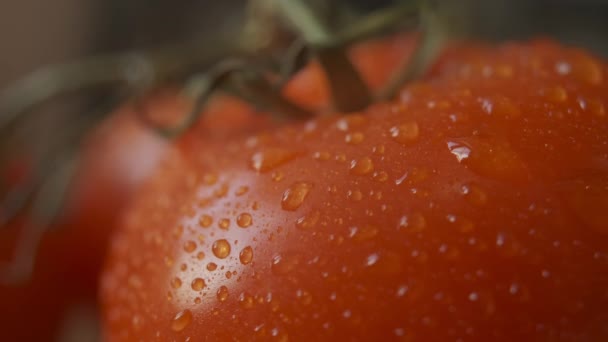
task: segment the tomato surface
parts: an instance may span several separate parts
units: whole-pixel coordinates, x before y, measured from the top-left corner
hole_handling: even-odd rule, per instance
[[[266,130],[246,138],[209,142],[197,128],[176,144],[144,190],[137,197],[114,238],[102,282],[104,333],[106,341],[222,341],[226,340],[331,341],[602,341],[608,339],[608,84],[607,64],[585,52],[544,40],[490,47],[463,45],[446,52],[427,77],[403,89],[395,100],[375,105],[361,113],[328,116]],[[320,81],[309,68],[293,82],[289,95],[301,101],[323,106]],[[366,50],[379,61],[391,51],[408,49],[394,42]],[[390,70],[387,63],[377,62],[369,69]]]

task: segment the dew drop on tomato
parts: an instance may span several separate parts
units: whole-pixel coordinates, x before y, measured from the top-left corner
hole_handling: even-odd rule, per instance
[[[288,162],[296,157],[297,153],[293,151],[282,148],[269,148],[265,150],[255,153],[251,158],[250,162],[250,166],[255,170],[262,173],[267,172],[274,169],[279,166]]]
[[[239,255],[239,259],[242,264],[245,265],[250,264],[253,259],[253,250],[250,246],[246,246],[248,247],[243,248],[240,253]]]
[[[207,228],[211,226],[213,222],[213,218],[210,216],[205,214],[201,216],[199,220],[199,225],[204,228]]]
[[[305,182],[297,182],[293,184],[288,189],[284,191],[281,203],[282,209],[289,211],[294,211],[298,209],[303,203],[312,188],[312,184]]]
[[[212,246],[212,250],[214,255],[218,258],[223,259],[229,256],[231,251],[231,247],[228,241],[224,239],[220,239],[220,240],[215,241]]]
[[[427,225],[426,219],[422,214],[418,213],[414,213],[402,216],[398,223],[398,227],[403,230],[407,232],[414,233],[418,233],[422,232],[426,229]]]
[[[316,210],[313,210],[307,214],[297,219],[295,223],[296,227],[297,228],[303,230],[308,230],[314,228],[319,220],[321,215],[319,211],[319,210],[314,209]]]
[[[227,287],[225,286],[221,286],[217,291],[216,296],[218,300],[218,301],[222,302],[226,301],[229,295],[229,291]]]
[[[254,307],[255,303],[254,297],[250,294],[246,292],[242,292],[239,297],[239,302],[241,307],[245,309],[251,309]]]
[[[252,216],[248,213],[240,213],[237,218],[237,222],[238,226],[242,228],[246,228],[250,226],[253,222]]]
[[[394,141],[404,145],[408,145],[413,143],[417,141],[419,137],[419,127],[416,121],[409,121],[401,124],[397,126],[392,127],[390,130],[390,134]]]
[[[449,141],[447,144],[449,150],[456,158],[458,162],[462,162],[468,158],[469,158],[471,152],[471,148],[459,142]]]
[[[191,286],[191,288],[195,291],[200,291],[204,288],[206,287],[206,282],[201,278],[196,278],[192,281]]]
[[[187,328],[191,323],[192,321],[192,314],[190,310],[186,309],[176,314],[171,322],[171,329],[176,332],[180,332]]]
[[[350,133],[345,136],[345,142],[352,145],[357,145],[361,143],[365,140],[365,136],[363,133],[359,132],[352,132],[354,133]]]
[[[177,289],[181,287],[182,285],[182,280],[178,277],[174,277],[171,282],[171,286],[175,289]]]
[[[488,200],[488,196],[481,187],[475,184],[466,184],[461,186],[461,192],[467,201],[469,203],[476,206],[482,206],[486,204]]]
[[[218,225],[220,229],[227,230],[229,228],[230,224],[230,220],[226,218],[223,218],[218,221]]]
[[[184,245],[184,251],[188,252],[186,253],[191,253],[195,251],[197,247],[197,245],[194,241],[188,240]]]
[[[281,276],[286,275],[293,271],[298,267],[300,263],[300,259],[296,256],[292,255],[277,255],[272,258],[271,270],[273,274]]]
[[[361,176],[369,174],[374,171],[374,164],[370,157],[364,157],[358,160],[352,160],[351,163],[350,167],[350,171],[352,174]]]

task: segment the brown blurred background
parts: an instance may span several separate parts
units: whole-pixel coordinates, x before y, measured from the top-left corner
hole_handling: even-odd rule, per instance
[[[158,0],[0,0],[0,42],[2,49],[0,56],[0,89],[24,74],[44,65],[77,58],[86,54],[128,48],[134,46],[149,46],[178,39],[184,36],[220,27],[233,8],[242,5],[247,0],[184,0],[180,1]],[[513,38],[529,36],[531,32],[544,33],[554,35],[571,44],[591,46],[604,55],[608,55],[607,41],[608,23],[608,0],[434,0],[439,1],[455,1],[472,8],[467,9],[472,15],[476,34],[488,37]],[[350,0],[362,4],[379,2],[376,0]],[[391,1],[381,0],[385,4]]]

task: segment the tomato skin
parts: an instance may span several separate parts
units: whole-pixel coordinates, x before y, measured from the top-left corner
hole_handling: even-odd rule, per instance
[[[176,144],[145,190],[138,196],[114,239],[102,282],[105,339],[109,341],[166,340],[280,340],[527,341],[601,341],[608,338],[608,218],[605,210],[608,199],[608,118],[606,114],[608,86],[606,64],[583,52],[543,41],[492,48],[459,46],[446,54],[427,79],[406,88],[394,102],[378,104],[361,114],[320,118],[304,124],[291,124],[244,139],[210,142],[193,134]]]

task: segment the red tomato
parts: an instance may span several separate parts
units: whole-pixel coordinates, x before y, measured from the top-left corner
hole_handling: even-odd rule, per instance
[[[233,340],[326,341],[349,340],[457,341],[608,341],[608,97],[608,65],[585,52],[542,40],[493,48],[462,46],[447,52],[425,80],[406,87],[394,101],[378,104],[359,114],[319,118],[303,124],[293,123],[243,139],[209,143],[199,130],[178,142],[146,188],[138,196],[113,241],[102,284],[105,338],[109,341],[216,341]],[[314,76],[303,74],[293,89],[319,89]],[[366,52],[383,58],[387,48],[376,47]]]
[[[0,300],[3,310],[0,316],[0,336],[7,341],[51,341],[72,333],[73,328],[80,331],[84,323],[95,325],[98,276],[109,236],[123,207],[138,185],[153,168],[166,146],[166,142],[142,125],[128,105],[108,121],[92,136],[83,155],[82,165],[79,170],[65,211],[58,221],[43,238],[31,279],[24,285],[0,286]],[[23,238],[22,220],[0,229],[0,258],[4,261],[11,260],[15,244]],[[157,94],[153,101],[155,110],[161,112],[170,107],[172,113],[180,108],[175,95]]]

